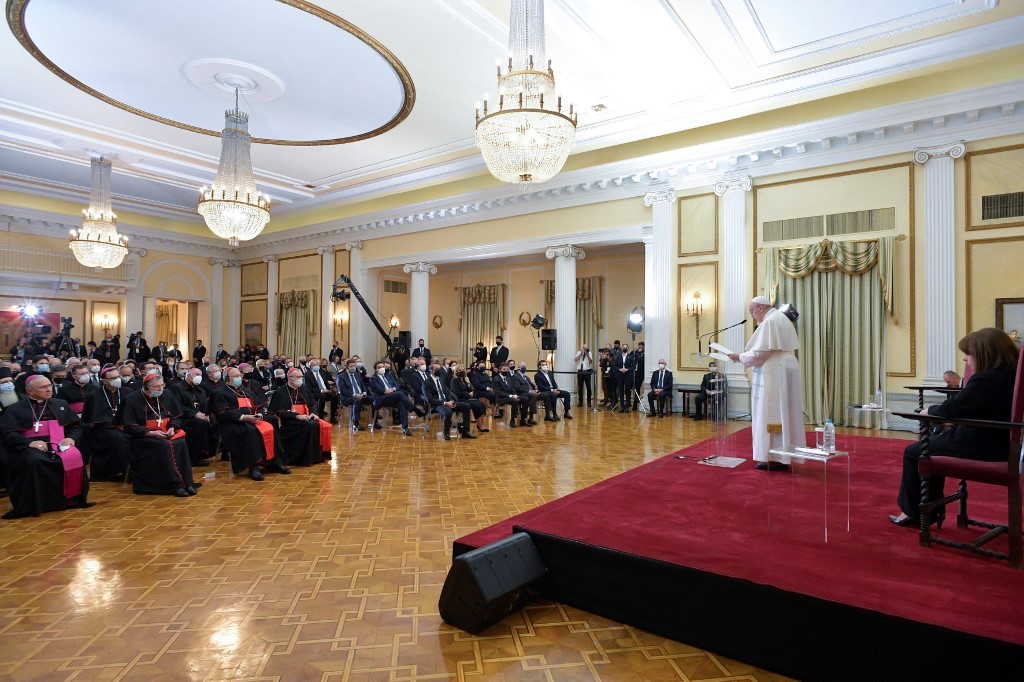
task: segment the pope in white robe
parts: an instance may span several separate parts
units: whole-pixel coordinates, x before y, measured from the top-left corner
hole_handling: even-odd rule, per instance
[[[743,353],[730,355],[730,359],[752,368],[751,401],[753,456],[762,469],[768,468],[770,460],[788,465],[789,456],[769,456],[769,450],[789,446],[806,446],[804,424],[800,368],[795,353],[799,348],[799,342],[794,325],[786,315],[773,308],[767,298],[759,296],[752,300],[749,311],[758,324]],[[769,425],[779,425],[773,431],[769,432]]]

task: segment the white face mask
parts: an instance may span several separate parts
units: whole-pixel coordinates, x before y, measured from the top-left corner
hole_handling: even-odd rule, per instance
[[[122,386],[123,385],[127,382],[131,382],[131,375],[121,375]]]
[[[294,388],[298,388],[304,385],[304,380],[301,378],[297,378],[293,380],[292,380],[291,384]]]
[[[666,364],[664,363],[659,363],[659,369],[663,370],[666,368]]]
[[[209,372],[209,377],[215,382],[220,380],[223,373],[219,372],[211,372],[210,374]]]
[[[0,385],[0,393],[11,393],[15,391],[15,387],[13,382],[8,382]]]
[[[383,376],[385,373],[385,368],[381,367],[376,370],[376,373]]]
[[[84,373],[75,376],[75,380],[77,384],[84,385],[90,383],[90,378],[89,374]]]
[[[91,365],[93,366],[89,366],[89,371],[94,374],[99,373],[100,367],[97,365]]]
[[[547,365],[545,364],[541,364],[539,367],[540,371],[545,372],[547,371]]]
[[[108,383],[111,388],[117,389],[121,387],[122,383],[120,377],[109,381]],[[158,393],[153,397],[158,397],[159,393]]]
[[[709,369],[711,372],[715,372],[717,369],[717,365],[711,365],[710,364]]]
[[[200,375],[196,375],[191,378],[191,380],[193,384],[199,386],[202,382],[202,376]]]

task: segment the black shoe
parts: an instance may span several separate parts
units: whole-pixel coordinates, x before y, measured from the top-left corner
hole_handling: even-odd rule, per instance
[[[189,497],[189,493],[183,488],[178,488],[174,491],[173,495],[177,497]]]
[[[261,471],[255,466],[249,469],[249,476],[252,480],[257,481],[263,481],[265,477]]]
[[[90,508],[96,505],[98,503],[94,502],[86,501],[81,501],[75,506],[78,508]]]
[[[790,466],[787,464],[772,461],[770,462],[759,462],[756,466],[756,470],[779,471],[790,471]]]
[[[422,408],[418,408],[414,411],[418,417],[422,418],[426,417],[428,413],[424,410]]]
[[[353,423],[352,425],[352,429],[358,431],[365,431],[366,427],[361,425],[357,423]]]
[[[569,414],[565,414],[564,413],[563,418],[567,420],[571,420],[574,418]]]
[[[461,431],[460,434],[463,439],[475,439],[478,437],[474,435],[469,431],[467,430],[465,431]]]
[[[268,469],[277,473],[286,475],[292,473],[290,469],[276,458],[267,465]]]
[[[548,416],[546,416],[543,420],[543,421],[548,422],[555,422],[556,420],[555,418]]]
[[[535,419],[531,418],[526,422],[527,426],[534,426],[538,423]]]
[[[408,427],[403,427],[402,432],[403,430],[403,435],[408,436],[412,436],[411,432]]]
[[[201,482],[195,482],[191,484],[191,486],[197,489],[201,488],[203,485],[203,483]]]
[[[371,429],[378,430],[380,430],[382,427],[379,422],[375,422],[371,425]]]
[[[444,434],[444,440],[448,441],[452,440],[451,439],[450,433],[446,432]]]
[[[186,492],[189,496],[193,496],[197,494],[197,492],[198,492],[196,488],[192,486],[188,486],[185,490],[186,490]]]
[[[485,428],[479,428],[478,426],[478,432],[483,433],[489,433],[490,431],[489,429]]]
[[[889,520],[895,525],[903,527],[919,527],[920,523],[920,518],[907,517],[900,520],[897,515],[889,515]],[[944,519],[944,515],[940,515],[931,519],[930,525],[936,525],[938,529],[941,529]]]
[[[510,428],[516,428],[518,427],[516,422],[513,420],[512,420],[509,425]]]

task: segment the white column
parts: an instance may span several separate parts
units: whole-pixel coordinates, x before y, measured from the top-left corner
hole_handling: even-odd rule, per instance
[[[267,283],[267,328],[266,332],[267,340],[266,347],[271,355],[278,353],[277,319],[277,296],[279,283],[278,268],[278,255],[263,256],[263,261],[268,264]]]
[[[751,248],[747,223],[746,194],[753,187],[750,176],[739,178],[721,181],[715,184],[715,193],[722,198],[724,217],[721,242],[722,264],[721,300],[717,303],[721,312],[719,323],[723,326],[729,326],[747,318],[752,289],[750,276],[745,264],[745,259]],[[736,352],[741,352],[745,345],[747,336],[754,328],[751,320],[746,324],[722,333],[718,338],[718,342]],[[731,388],[746,388],[750,386],[741,363],[726,363],[727,377]]]
[[[557,346],[554,356],[554,370],[561,372],[573,371],[576,346],[576,262],[585,258],[585,251],[567,243],[567,245],[548,247],[545,256],[555,261],[555,291],[554,320],[551,326],[557,330]],[[569,381],[569,375],[562,375],[562,385],[571,389],[574,384]]]
[[[224,268],[227,263],[225,259],[210,258],[209,262],[212,266],[212,292],[209,310],[210,318],[210,337],[206,344],[212,358],[218,344],[224,343],[223,316],[224,294]]]
[[[141,269],[140,254],[132,250],[126,258],[132,263],[132,269],[137,275],[135,286],[126,289],[126,303],[125,318],[122,324],[122,328],[126,340],[128,335],[143,330],[144,322],[144,312],[143,293],[141,283]]]
[[[957,348],[956,327],[956,291],[954,274],[956,270],[954,160],[965,155],[967,149],[963,140],[955,143],[915,149],[914,161],[924,167],[925,202],[924,253],[925,286],[924,290],[925,312],[925,384],[942,385],[944,371],[955,368]]]
[[[321,255],[322,261],[321,267],[322,271],[321,296],[321,339],[320,356],[325,358],[329,355],[335,331],[333,316],[334,305],[331,300],[330,295],[335,278],[335,261],[334,252],[336,248],[332,245],[317,248],[317,253]]]
[[[237,349],[242,339],[240,303],[241,293],[241,267],[239,261],[230,260],[224,263],[228,273],[225,299],[228,304],[228,313],[229,323],[227,329],[222,330],[225,349],[232,353]]]
[[[429,276],[437,274],[437,268],[433,264],[422,262],[416,262],[404,265],[403,270],[406,274],[411,274],[410,299],[410,315],[409,328],[412,334],[412,346],[416,347],[420,338],[424,339],[425,345],[429,349]]]
[[[143,333],[143,337],[154,347],[159,341],[156,337],[156,297],[143,297],[143,323],[142,327]]]
[[[675,193],[670,187],[664,185],[651,188],[644,196],[644,205],[652,207],[652,226],[649,232],[645,228],[643,240],[645,247],[644,299],[645,317],[644,329],[645,341],[645,382],[661,357],[671,363],[671,304],[673,295],[671,290],[673,250],[672,245],[672,213],[675,202]]]
[[[374,354],[370,351],[376,346],[366,346],[365,333],[366,328],[371,325],[358,302],[354,298],[349,301],[349,348],[345,348],[348,355],[361,355],[366,360]],[[356,241],[345,244],[345,249],[350,252],[350,270],[348,274],[362,293],[362,285],[363,270],[361,260],[362,241]]]

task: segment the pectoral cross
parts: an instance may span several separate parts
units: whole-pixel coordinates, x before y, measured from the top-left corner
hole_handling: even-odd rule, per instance
[[[34,424],[34,430],[37,434],[39,431],[41,426],[41,422],[37,420]]]
[[[158,429],[162,429],[162,418],[159,418],[156,420],[157,422]]]

